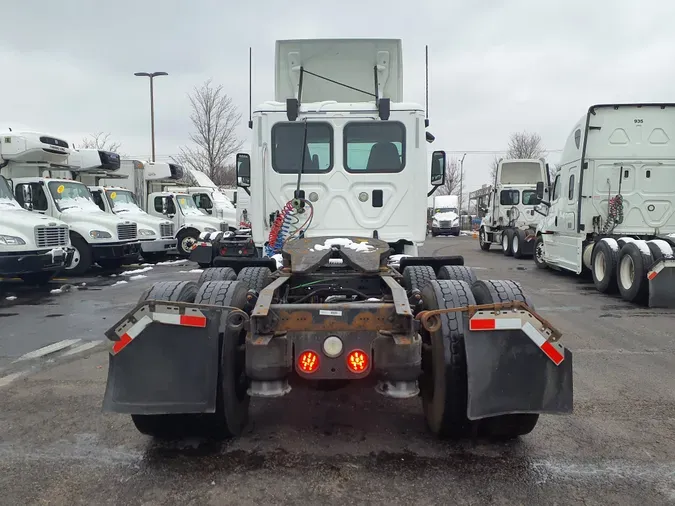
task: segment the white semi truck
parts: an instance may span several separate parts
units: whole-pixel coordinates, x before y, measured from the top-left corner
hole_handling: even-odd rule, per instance
[[[102,167],[112,171],[119,167],[119,157],[114,153],[92,150],[81,153],[71,148],[67,141],[51,135],[31,132],[2,134],[2,152],[14,158],[3,170],[6,177],[11,180],[15,197],[21,206],[33,212],[61,220],[68,225],[70,242],[75,251],[70,264],[65,271],[75,275],[83,274],[95,263],[106,268],[115,268],[138,259],[140,247],[137,237],[137,226],[135,222],[103,213],[94,203],[87,187],[75,179],[79,174],[89,171],[98,171]]]
[[[433,204],[431,230],[432,236],[444,235],[449,234],[456,236],[460,235],[459,208],[459,198],[455,195],[440,195],[433,197]]]
[[[486,251],[490,249],[491,244],[500,244],[504,255],[519,258],[533,254],[537,226],[543,216],[534,209],[540,203],[537,193],[537,183],[544,184],[544,197],[547,201],[549,181],[547,165],[543,159],[501,159],[498,164],[495,179],[487,205],[481,210],[485,213],[479,231],[479,242],[481,250]]]
[[[675,246],[675,104],[644,104],[595,105],[576,123],[567,140],[561,158],[561,167],[555,178],[549,200],[545,200],[544,185],[539,185],[539,196],[544,200],[540,208],[545,217],[538,226],[534,259],[538,267],[550,266],[580,274],[584,268],[591,270],[596,289],[604,293],[619,291],[623,299],[656,307],[675,307],[675,259],[673,253]]]
[[[35,214],[22,208],[15,199],[9,184],[0,174],[0,278],[20,277],[25,283],[42,285],[46,283],[58,272],[66,267],[72,259],[73,251],[70,245],[67,223],[53,218]],[[11,161],[3,158],[0,151],[0,166]]]
[[[427,121],[423,107],[402,100],[402,41],[386,39],[277,41],[276,100],[253,109],[251,153],[237,156],[238,182],[251,190],[252,240],[268,257],[216,257],[215,268],[205,269],[198,283],[184,280],[155,283],[129,312],[105,333],[112,343],[104,410],[129,414],[139,431],[157,437],[182,437],[195,434],[217,437],[239,436],[247,425],[250,397],[281,397],[298,388],[340,388],[354,382],[393,399],[419,398],[429,429],[439,437],[483,436],[513,439],[534,429],[540,413],[566,413],[572,410],[572,354],[559,343],[560,333],[534,312],[533,304],[517,283],[509,281],[478,281],[461,257],[418,257],[426,236],[427,165],[431,164],[431,184],[443,185],[446,156],[441,150],[427,156]],[[405,255],[395,264],[392,250]]]
[[[145,162],[137,160],[122,160],[119,174],[129,177],[110,180],[101,179],[100,184],[104,186],[117,185],[132,191],[139,206],[150,215],[173,222],[176,238],[176,248],[180,256],[188,256],[196,243],[201,233],[207,232],[228,231],[229,227],[227,222],[205,214],[196,205],[193,196],[179,188],[169,191],[164,190],[165,186],[174,184],[183,177],[183,168],[179,165],[163,162]]]

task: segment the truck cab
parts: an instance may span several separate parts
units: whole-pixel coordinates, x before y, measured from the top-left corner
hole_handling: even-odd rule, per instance
[[[9,183],[0,174],[0,277],[5,278],[17,276],[30,284],[45,284],[59,271],[68,266],[73,257],[73,250],[70,245],[67,223],[49,217],[35,214],[22,208],[15,199]]]
[[[483,250],[487,250],[494,243],[501,246],[504,254],[508,256],[514,255],[518,258],[533,254],[535,231],[542,218],[536,207],[542,201],[537,193],[537,185],[543,185],[544,190],[543,197],[548,199],[548,188],[549,184],[548,167],[544,159],[501,159],[498,163],[495,179],[487,204],[481,209],[485,214],[481,221],[479,232],[480,246]]]
[[[158,261],[164,259],[168,253],[176,249],[176,241],[173,221],[150,215],[140,208],[133,192],[120,186],[88,186],[93,199],[100,209],[107,213],[134,220],[138,225],[138,235],[141,247],[141,254],[146,261]]]
[[[195,186],[181,187],[179,191],[184,191],[190,194],[193,198],[197,207],[207,214],[214,217],[227,222],[230,230],[234,231],[238,228],[236,208],[229,196],[223,191],[209,178],[207,174],[197,170],[190,170],[190,176],[198,184]]]
[[[5,169],[12,182],[15,198],[20,205],[36,214],[40,214],[61,220],[69,226],[70,243],[75,250],[72,263],[65,270],[71,274],[78,275],[85,273],[95,262],[105,268],[116,268],[127,262],[137,261],[140,247],[137,237],[137,226],[135,222],[106,214],[95,205],[87,186],[76,180],[78,174],[99,170],[103,167],[110,171],[119,168],[119,158],[116,154],[97,150],[73,150],[66,141],[56,137],[33,133],[13,133],[4,135],[3,142],[39,155],[39,159],[32,163],[23,157],[8,165]]]
[[[439,235],[450,234],[458,236],[460,232],[459,213],[458,205],[459,201],[458,196],[452,195],[441,195],[433,197],[434,206],[432,211],[431,222],[431,232],[434,237]]]

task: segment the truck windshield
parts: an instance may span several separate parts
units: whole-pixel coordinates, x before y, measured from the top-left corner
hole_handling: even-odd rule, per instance
[[[442,208],[436,208],[434,212],[435,213],[443,213],[452,212],[456,214],[458,214],[458,212],[457,208],[451,207],[444,207]]]
[[[196,205],[193,198],[189,195],[184,195],[176,195],[176,199],[180,208],[184,215],[197,215],[202,216],[204,215]]]
[[[136,211],[140,210],[135,197],[131,191],[115,190],[106,190],[106,194],[112,209],[116,212]]]
[[[291,174],[297,174],[301,165],[304,151],[304,160],[303,173],[321,173],[331,171],[333,164],[333,131],[330,123],[320,122],[307,122],[307,141],[303,150],[303,142],[305,134],[305,122],[298,121],[291,123],[278,123],[273,126],[271,134],[272,138],[272,154],[271,159],[273,168],[277,173]]]
[[[234,206],[227,196],[216,189],[212,194],[212,197],[213,201],[223,205],[223,207],[229,207],[234,208]]]
[[[344,151],[345,169],[350,172],[401,172],[406,164],[405,151],[405,127],[402,123],[395,121],[371,121],[369,122],[351,122],[346,125],[343,131],[344,139]]]
[[[69,210],[85,210],[88,212],[102,212],[98,206],[92,200],[91,195],[87,186],[81,183],[73,181],[49,181],[48,187],[51,194],[59,211],[63,212]]]

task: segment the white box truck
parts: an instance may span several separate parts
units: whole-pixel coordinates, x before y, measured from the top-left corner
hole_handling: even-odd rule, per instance
[[[431,230],[432,236],[445,235],[451,234],[458,237],[460,233],[459,210],[458,208],[459,202],[458,196],[452,195],[440,195],[433,197],[434,207],[432,213],[432,219]]]

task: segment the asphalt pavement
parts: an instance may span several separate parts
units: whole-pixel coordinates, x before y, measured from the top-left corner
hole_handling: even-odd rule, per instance
[[[520,281],[535,302],[536,309],[563,332],[563,343],[574,352],[575,413],[567,416],[542,416],[534,432],[514,442],[499,444],[476,441],[450,443],[436,440],[426,430],[419,400],[394,401],[355,386],[332,392],[296,390],[283,399],[251,401],[251,421],[243,438],[222,444],[196,440],[160,444],[138,433],[127,416],[101,413],[109,353],[102,333],[135,304],[141,292],[156,280],[198,278],[194,264],[128,267],[117,273],[95,273],[85,279],[62,280],[39,292],[14,283],[2,285],[0,298],[0,504],[240,505],[355,504],[675,504],[675,312],[632,306],[617,298],[596,293],[589,279],[534,268],[533,261],[505,258],[500,251],[481,252],[475,239],[462,237],[429,239],[426,254],[462,254],[482,279],[512,279]]]

